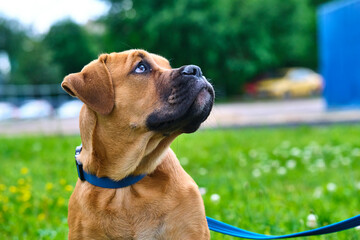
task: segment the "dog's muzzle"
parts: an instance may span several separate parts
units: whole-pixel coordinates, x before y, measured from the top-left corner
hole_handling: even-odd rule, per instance
[[[155,110],[147,119],[147,126],[150,130],[163,132],[164,133],[169,134],[175,131],[180,131],[186,133],[190,133],[196,131],[202,122],[204,122],[209,115],[213,105],[215,93],[213,88],[211,85],[203,75],[201,70],[198,66],[192,65],[187,65],[173,70],[172,77],[167,86],[162,86],[162,91],[160,94],[162,103],[160,108]]]

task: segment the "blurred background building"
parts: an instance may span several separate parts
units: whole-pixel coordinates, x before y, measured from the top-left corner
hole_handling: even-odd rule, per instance
[[[360,27],[360,1],[356,0],[350,0],[346,1],[339,1],[331,2],[320,7],[318,13],[319,39],[318,43],[320,48],[320,68],[326,82],[324,94],[328,107],[333,108],[356,107],[360,107]]]

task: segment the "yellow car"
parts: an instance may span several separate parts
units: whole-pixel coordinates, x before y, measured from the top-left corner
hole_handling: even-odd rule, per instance
[[[256,95],[260,97],[266,97],[287,98],[305,96],[309,96],[316,95],[321,93],[323,88],[323,81],[321,76],[315,72],[309,69],[305,68],[287,68],[289,69],[284,69],[278,72],[272,77],[263,79],[256,84]]]

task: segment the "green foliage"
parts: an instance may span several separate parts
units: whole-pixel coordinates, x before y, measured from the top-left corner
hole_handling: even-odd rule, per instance
[[[17,57],[15,61],[15,69],[12,69],[11,75],[12,83],[15,84],[27,84],[29,83],[34,84],[53,83],[57,83],[61,80],[63,75],[60,71],[60,65],[53,62],[50,50],[42,43],[38,41],[30,39],[27,39],[23,41],[21,46],[23,50]]]
[[[0,50],[3,51],[7,52],[11,60],[14,60],[16,56],[19,52],[20,51],[19,46],[22,44],[23,40],[27,38],[27,36],[25,31],[18,22],[10,20],[8,20],[0,16]]]
[[[307,216],[313,212],[317,217],[317,225],[320,226],[338,221],[358,214],[358,197],[360,189],[360,160],[359,125],[323,127],[268,128],[229,130],[206,130],[188,135],[182,135],[173,142],[172,147],[186,171],[193,177],[202,190],[207,215],[242,228],[266,234],[283,234],[310,229],[307,225]],[[80,137],[0,137],[0,159],[2,170],[0,177],[0,239],[67,239],[67,203],[77,177],[73,159],[74,149],[80,142]],[[343,232],[315,238],[321,240],[358,239],[359,234],[358,230],[349,230]],[[236,239],[231,237],[212,233],[212,239]]]
[[[357,170],[360,166],[360,145],[358,139],[360,132],[360,125],[351,126],[276,128],[202,131],[196,134],[183,135],[173,142],[172,146],[184,168],[194,179],[205,194],[203,196],[207,215],[247,230],[268,234],[279,235],[300,231],[309,230],[307,218],[311,212],[317,216],[317,227],[343,220],[358,214],[358,196],[360,189],[360,174]],[[357,239],[359,235],[358,230],[351,230],[343,232],[314,238],[321,240]],[[237,239],[213,232],[212,239]],[[298,238],[303,240],[313,238]]]
[[[7,20],[0,17],[0,51],[5,51],[9,56],[11,67],[10,79],[12,84],[31,84],[54,83],[58,83],[62,76],[59,70],[59,65],[54,63],[49,49],[43,44],[41,40],[30,36],[26,29],[23,29],[20,24],[15,21]]]
[[[97,54],[91,45],[89,40],[90,38],[83,28],[70,20],[66,20],[57,23],[51,27],[51,28],[44,38],[44,42],[51,50],[52,48],[53,60],[61,65],[61,72],[62,76],[72,73],[79,72],[83,67],[85,65],[96,58]]]
[[[130,48],[143,48],[160,54],[170,59],[175,67],[191,63],[201,66],[205,74],[212,79],[220,95],[231,95],[239,93],[244,82],[250,79],[259,72],[273,68],[288,66],[298,66],[316,67],[315,35],[315,9],[306,1],[291,0],[287,1],[271,0],[264,1],[258,0],[226,0],[216,1],[194,0],[170,1],[111,1],[112,7],[104,22],[107,26],[106,45],[105,51],[118,51]]]
[[[82,67],[103,52],[117,52],[133,48],[141,48],[162,55],[171,60],[173,67],[194,64],[201,66],[206,77],[210,78],[215,86],[218,98],[240,94],[243,84],[259,73],[276,68],[299,66],[317,69],[316,22],[316,6],[329,0],[250,0],[157,0],[151,1],[129,0],[105,0],[112,5],[108,13],[96,21],[85,26],[80,26],[70,20],[61,21],[52,26],[43,39],[33,37],[11,21],[0,20],[0,50],[4,49],[10,55],[12,70],[12,82],[44,83],[60,81],[67,74],[80,71]],[[30,53],[26,48],[28,41],[35,46]],[[96,26],[105,29],[99,32],[93,31]],[[42,60],[32,62],[30,58]],[[33,72],[28,70],[39,68]]]
[[[76,181],[76,176],[71,159],[74,151],[73,147],[80,143],[79,137],[22,137],[18,138],[1,139],[0,150],[0,157],[1,167],[5,170],[0,179],[0,239],[22,239],[26,240],[37,239],[67,239],[67,203]]]

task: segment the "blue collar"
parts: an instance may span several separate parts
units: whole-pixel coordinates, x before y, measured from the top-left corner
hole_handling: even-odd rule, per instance
[[[104,188],[114,189],[119,188],[123,188],[132,185],[136,183],[145,177],[147,175],[141,175],[135,176],[131,175],[119,181],[115,181],[111,179],[106,177],[102,177],[100,178],[95,175],[93,175],[83,170],[83,166],[82,163],[77,160],[77,158],[80,153],[82,149],[82,145],[76,147],[75,158],[76,165],[78,173],[78,176],[81,181],[86,181],[93,185]]]

